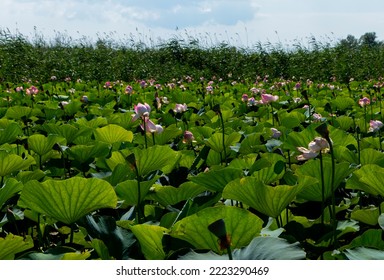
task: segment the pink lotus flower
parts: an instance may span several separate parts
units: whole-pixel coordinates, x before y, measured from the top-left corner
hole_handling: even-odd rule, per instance
[[[370,127],[368,131],[369,132],[375,132],[380,130],[380,129],[383,125],[383,123],[381,121],[377,120],[371,120],[370,123]]]
[[[213,93],[213,86],[209,85],[206,87],[207,92],[209,93]]]
[[[129,85],[127,85],[125,89],[125,93],[128,94],[132,94],[133,91],[133,87]]]
[[[366,97],[362,97],[364,98],[359,99],[358,104],[362,107],[364,107],[370,104],[370,99]]]
[[[297,160],[301,161],[310,159],[315,158],[318,156],[318,153],[313,151],[309,149],[307,149],[303,147],[299,147],[296,149],[302,153],[302,154],[296,157]]]
[[[254,99],[256,98],[252,97],[248,99],[247,106],[254,106],[258,104],[260,102]]]
[[[247,102],[248,100],[248,95],[247,94],[243,94],[242,96],[242,100],[243,102]]]
[[[278,130],[275,128],[271,128],[272,134],[272,138],[278,138],[280,137],[282,133]]]
[[[139,103],[138,104],[134,106],[134,110],[136,114],[132,115],[132,121],[135,121],[140,118],[147,117],[148,117],[151,111],[151,107],[146,103],[145,104]]]
[[[322,115],[317,113],[314,113],[312,116],[314,121],[317,122],[321,121],[322,117]]]
[[[269,104],[269,103],[277,101],[279,98],[280,97],[276,95],[266,94],[261,94],[261,103],[264,104]]]
[[[159,134],[163,132],[163,127],[161,125],[155,124],[148,118],[146,118],[145,123],[145,130],[143,124],[141,124],[141,128],[147,132],[148,133],[155,133]]]
[[[32,86],[26,90],[26,94],[29,95],[34,95],[38,94],[39,91],[37,87],[33,86]]]
[[[329,151],[329,145],[328,141],[324,138],[320,137],[316,137],[315,139],[308,144],[308,147],[311,151],[316,152],[321,152],[325,153],[325,152]]]
[[[320,137],[316,137],[315,139],[308,144],[308,149],[303,147],[297,147],[297,150],[303,153],[295,158],[300,161],[316,158],[319,154],[320,153],[324,153],[328,152],[330,148],[329,145],[328,141],[324,138]]]
[[[174,112],[177,113],[182,113],[186,111],[187,111],[187,106],[184,102],[184,104],[176,104],[175,107]]]
[[[184,134],[183,139],[183,143],[190,143],[194,141],[194,134],[193,136],[192,132],[189,131],[185,131]]]
[[[111,82],[110,81],[106,81],[108,82],[105,82],[104,87],[105,88],[112,88]]]

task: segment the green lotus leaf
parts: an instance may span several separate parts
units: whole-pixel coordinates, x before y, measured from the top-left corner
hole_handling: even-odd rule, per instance
[[[33,171],[22,171],[18,173],[16,177],[21,183],[25,183],[32,180],[40,180],[46,176],[46,173],[43,171],[39,169],[37,169]]]
[[[108,248],[102,240],[95,238],[91,241],[92,246],[95,250],[99,256],[102,260],[111,260],[111,258],[109,254]]]
[[[15,195],[23,189],[23,184],[19,182],[16,179],[10,178],[8,179],[7,179],[4,185],[1,189],[0,187],[0,211],[2,208],[4,203]]]
[[[165,257],[165,253],[163,249],[162,240],[164,233],[170,232],[166,228],[155,225],[142,224],[138,224],[130,227],[130,229],[139,241],[142,252],[147,260],[163,260]]]
[[[138,181],[136,180],[126,180],[126,181],[119,183],[115,188],[116,193],[119,198],[119,199],[124,200],[124,204],[129,205],[137,205],[138,203]],[[155,178],[149,181],[144,181],[140,182],[140,202],[142,202],[157,178],[155,176]]]
[[[337,117],[335,121],[339,128],[345,131],[348,131],[352,126],[353,128],[354,122],[352,118],[348,116],[343,115],[338,117]]]
[[[162,146],[157,145],[144,149],[135,149],[134,152],[135,157],[134,158],[135,162],[134,163],[136,167],[139,176],[144,177],[153,171],[160,170],[166,174],[172,171],[174,166],[176,165],[179,160],[181,156],[179,153],[173,150],[168,146]]]
[[[101,141],[109,144],[113,144],[119,142],[132,142],[133,138],[133,134],[132,131],[129,131],[118,125],[112,124],[110,124],[100,128],[96,128],[94,132],[95,139],[98,141]]]
[[[305,129],[300,132],[296,132],[294,131],[289,133],[286,140],[283,145],[286,149],[291,149],[289,150],[296,151],[298,147],[308,147],[308,145],[314,138],[319,136],[315,129],[319,125],[315,124],[312,124]]]
[[[223,142],[223,134],[221,133],[215,133],[208,139],[207,144],[211,149],[219,153],[223,152],[224,151]],[[233,132],[229,135],[224,135],[224,144],[225,148],[229,151],[230,146],[234,145],[239,142],[241,138],[241,134],[237,132]]]
[[[86,118],[81,118],[77,119],[76,124],[87,127],[93,129],[95,129],[99,127],[108,125],[108,122],[106,118],[102,117],[97,117],[90,120],[84,119]]]
[[[23,118],[24,117],[28,118],[31,116],[33,109],[29,107],[23,106],[13,106],[9,108],[8,109],[5,115],[7,118],[12,119],[19,120]]]
[[[384,242],[382,238],[382,229],[368,229],[363,233],[354,239],[353,239],[351,243],[343,247],[344,248],[353,249],[351,248],[362,247],[368,247],[376,249],[383,251],[384,249]]]
[[[298,112],[293,112],[287,114],[283,116],[285,117],[280,117],[281,121],[281,126],[283,126],[289,129],[291,129],[299,126],[301,122],[300,118],[295,114]]]
[[[66,153],[76,161],[79,163],[86,163],[92,160],[97,157],[103,157],[107,156],[109,152],[109,148],[107,144],[102,142],[97,142],[93,145],[76,145],[69,148],[65,150],[65,154]]]
[[[0,238],[0,260],[12,260],[15,258],[15,254],[22,252],[31,248],[34,246],[32,238],[29,236],[24,237],[20,236],[14,235],[10,233],[4,238]]]
[[[378,223],[380,227],[384,230],[384,215],[382,212],[378,218]]]
[[[266,184],[270,184],[280,179],[284,176],[285,161],[284,157],[274,153],[267,153],[269,154],[264,154],[262,158],[256,161],[254,165],[251,167],[250,171],[252,174],[252,176],[258,179]]]
[[[268,216],[275,218],[280,215],[283,210],[289,205],[295,197],[302,189],[303,187],[307,185],[308,180],[303,180],[306,182],[301,182],[300,184],[292,186],[286,185],[268,186],[258,179],[253,177],[247,177],[235,180],[231,182],[224,188],[223,197],[229,199],[233,199],[242,202],[251,207]]]
[[[84,260],[88,259],[91,255],[91,253],[87,251],[85,252],[67,253],[63,255],[60,259],[61,260]]]
[[[259,138],[264,137],[264,133],[260,132],[258,133],[254,133],[246,135],[245,139],[241,142],[239,152],[240,153],[244,155],[250,154],[252,153],[256,153],[264,146],[263,141]]]
[[[193,182],[199,185],[204,187],[209,190],[216,192],[221,192],[228,183],[233,180],[237,179],[241,177],[243,173],[241,169],[231,168],[230,166],[225,168],[216,170],[212,170],[205,173],[204,172],[200,173],[196,176],[189,176],[188,179]]]
[[[363,149],[360,154],[360,162],[362,165],[371,164],[375,164],[381,167],[384,167],[384,154],[381,152],[377,150],[370,148],[365,148],[367,149]]]
[[[55,135],[50,135],[46,136],[39,134],[35,134],[28,137],[28,145],[29,149],[30,149],[40,156],[42,156],[50,152],[55,144],[61,140],[62,138],[59,137]]]
[[[378,208],[374,207],[370,208],[364,209],[354,209],[351,213],[350,215],[351,219],[361,222],[366,223],[364,224],[373,225],[371,226],[377,225],[379,216],[380,215],[379,210]]]
[[[341,162],[344,161],[348,161],[346,162],[357,164],[358,162],[358,155],[356,151],[355,150],[351,150],[344,146],[339,146],[341,145],[334,147],[334,152],[335,158],[336,160]]]
[[[67,143],[67,145],[71,144],[75,139],[81,136],[87,136],[92,134],[92,130],[91,129],[87,127],[83,127],[77,128],[75,126],[68,124],[59,125],[50,123],[46,124],[42,127],[50,134],[55,134],[66,139]]]
[[[190,130],[193,134],[196,140],[200,140],[202,141],[211,137],[215,130],[212,128],[208,126],[194,126],[196,127],[191,127]]]
[[[3,177],[9,175],[14,172],[23,170],[28,169],[31,165],[36,163],[34,159],[32,157],[28,157],[24,159],[21,157],[17,155],[13,154],[9,154],[5,151],[3,150],[1,151],[0,152],[0,177]]]
[[[155,144],[160,145],[164,145],[168,143],[173,139],[174,139],[182,134],[182,130],[178,128],[174,125],[167,127],[163,130],[163,132],[159,134],[155,133]],[[153,140],[149,138],[150,143]]]
[[[18,136],[23,135],[23,133],[21,127],[16,123],[9,123],[5,128],[1,128],[0,131],[0,145],[4,144],[5,143],[12,143],[16,140]]]
[[[110,157],[106,159],[105,160],[106,164],[108,165],[109,169],[113,171],[117,165],[122,164],[127,164],[125,157],[126,157],[122,152],[121,150],[117,151],[114,151],[112,152]]]
[[[112,186],[116,186],[119,183],[123,182],[130,179],[134,179],[136,176],[136,175],[130,167],[125,163],[123,164],[117,164],[114,168],[111,174],[111,175],[106,178],[103,179],[107,180]]]
[[[81,111],[81,109],[82,103],[78,100],[71,100],[68,104],[63,107],[64,111],[66,114],[71,116],[76,114],[77,113]]]
[[[322,201],[322,186],[321,181],[322,181],[320,169],[320,160],[311,160],[297,168],[296,173],[299,177],[304,176],[309,176],[315,179],[316,183],[302,189],[302,191],[298,195],[300,198],[311,201]],[[342,162],[335,165],[335,173],[334,184],[333,189],[331,185],[332,177],[332,165],[330,157],[323,157],[324,183],[324,196],[327,200],[331,195],[333,191],[337,189],[342,181],[346,179],[351,172],[349,162]]]
[[[259,235],[262,228],[263,221],[260,218],[246,210],[241,208],[229,206],[218,206],[206,208],[190,216],[188,216],[177,222],[175,224],[171,229],[170,235],[172,236],[186,241],[193,245],[197,249],[208,249],[220,254],[224,253],[223,252],[220,247],[219,240],[214,234],[209,231],[208,226],[220,219],[224,220],[227,234],[231,239],[231,248],[240,248],[249,244],[253,238]]]
[[[46,215],[67,224],[72,224],[85,215],[95,210],[103,208],[116,208],[117,200],[116,194],[113,188],[108,182],[95,178],[87,179],[79,177],[74,177],[69,179],[60,181],[54,180],[48,180],[41,183],[34,181],[26,183],[20,197],[18,203],[20,207],[27,208]]]
[[[333,126],[329,126],[330,132],[330,137],[333,142],[334,147],[335,146],[339,146],[338,145],[346,147],[351,145],[357,148],[357,142],[355,138],[355,137],[343,130],[334,128]]]
[[[375,196],[384,196],[384,187],[383,183],[384,177],[384,168],[381,167],[375,164],[368,164],[363,166],[358,170],[354,172],[352,177],[347,181],[347,188],[352,189],[357,189],[362,190],[366,192]]]
[[[182,184],[177,188],[172,186],[168,186],[154,185],[150,193],[146,198],[154,200],[164,206],[173,205],[185,200],[192,198],[206,190],[205,188],[196,184],[192,182],[186,182]]]
[[[297,147],[308,147],[308,144],[316,137],[320,136],[316,131],[318,124],[312,124],[304,130],[300,132],[292,132],[288,134],[286,142],[283,145],[284,147],[293,151],[297,151]],[[337,129],[331,126],[329,126],[330,133],[330,137],[333,142],[333,145],[338,146],[336,145],[344,146],[353,145],[357,148],[357,142],[355,138],[351,135],[340,129]]]
[[[337,110],[343,111],[349,108],[352,108],[356,103],[352,98],[345,96],[337,96],[336,98],[332,99],[331,103],[332,103],[333,108],[334,106],[336,111]]]

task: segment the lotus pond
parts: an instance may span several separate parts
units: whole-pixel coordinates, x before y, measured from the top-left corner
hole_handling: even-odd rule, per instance
[[[1,83],[0,118],[0,259],[79,259],[145,259],[150,260],[185,259],[384,259],[384,203],[384,158],[382,142],[382,80],[319,83],[295,80],[270,80],[266,76],[252,81],[242,80],[226,81],[192,77],[161,83],[151,80],[134,81],[130,83],[119,81],[101,83],[69,80],[59,81],[52,77],[52,82],[45,84],[30,81],[17,84]]]

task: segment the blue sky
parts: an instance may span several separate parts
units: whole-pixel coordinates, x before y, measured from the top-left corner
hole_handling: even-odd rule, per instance
[[[67,34],[74,38],[85,36],[91,39],[108,36],[121,40],[132,38],[150,44],[175,36],[184,38],[191,37],[199,39],[202,43],[211,44],[222,42],[248,47],[257,43],[278,42],[290,45],[296,40],[307,42],[309,37],[313,36],[319,41],[332,41],[344,38],[350,34],[358,38],[366,32],[376,32],[379,40],[384,40],[384,1],[380,0],[238,0],[209,0],[191,1],[169,0],[35,0],[1,0],[0,19],[0,28],[7,28],[13,33],[17,31],[27,36],[32,36],[34,28],[45,37],[52,37],[58,32]]]

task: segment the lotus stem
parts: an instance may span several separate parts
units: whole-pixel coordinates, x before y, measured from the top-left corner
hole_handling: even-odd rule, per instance
[[[223,117],[221,111],[219,111],[219,116],[221,121],[222,131],[222,137],[223,135],[222,141],[224,157],[225,167],[227,164],[227,158],[225,142],[225,131]]]
[[[148,147],[147,140],[146,131],[147,133],[146,128],[145,118],[146,117],[142,118],[143,123],[144,135],[145,146],[146,150]]]
[[[227,249],[228,256],[229,260],[233,260],[233,258],[232,251],[230,246],[228,246]]]
[[[321,152],[319,154],[320,167],[321,179],[321,190],[322,194],[321,211],[321,224],[324,225],[324,218],[325,200],[325,190],[324,177],[323,160]]]
[[[335,177],[335,160],[333,146],[332,142],[328,136],[326,139],[328,142],[330,148],[331,160],[332,167],[331,178],[331,201],[332,209],[331,216],[333,231],[333,244],[336,245],[337,241],[337,235],[336,231],[337,225],[336,214],[336,210],[335,191],[334,187]]]

